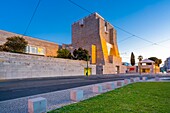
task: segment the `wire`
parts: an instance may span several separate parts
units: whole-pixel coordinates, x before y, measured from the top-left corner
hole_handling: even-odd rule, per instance
[[[170,38],[162,41],[156,42],[158,43],[162,43],[166,42],[170,40]]]
[[[77,6],[83,10],[87,11],[88,13],[92,14],[92,12],[84,8],[71,0],[68,0],[68,1]]]
[[[123,42],[128,39],[134,37],[134,35],[130,36],[126,38],[119,41],[117,42],[119,43]]]
[[[140,39],[152,44],[154,44],[154,42],[148,40],[138,36],[133,34],[134,33],[131,33],[117,26],[113,24],[113,26],[121,30],[121,31],[125,31],[124,32],[133,36]]]
[[[132,36],[140,39],[152,44],[156,44],[155,43],[151,41],[138,36],[133,34],[134,33],[131,33],[125,30],[124,29],[117,26],[113,24],[113,26],[128,34],[132,35]],[[68,0],[68,1],[82,9],[86,11],[91,14],[92,12],[85,8],[79,5],[71,0]],[[106,20],[105,20],[106,22],[108,21]]]
[[[32,21],[35,15],[38,8],[40,4],[41,0],[39,0],[32,15],[28,24],[26,28],[24,34],[23,32],[23,36],[26,35],[27,32],[29,27],[30,27]]]

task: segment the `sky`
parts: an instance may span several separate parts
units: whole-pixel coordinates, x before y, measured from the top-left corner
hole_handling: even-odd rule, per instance
[[[119,51],[122,58],[123,62],[130,62],[130,58],[131,52],[133,52],[137,61],[138,56],[142,55],[144,59],[151,57],[156,57],[160,59],[164,62],[165,59],[170,56],[170,0],[71,0],[91,12],[96,12],[98,13],[114,26],[116,26],[122,29],[131,33],[131,34],[125,32],[115,27],[117,31],[117,39]],[[53,42],[60,44],[64,43],[69,45],[71,42],[71,27],[72,23],[77,21],[82,18],[89,15],[90,13],[73,4],[67,0],[41,0],[41,1],[32,21],[26,33],[27,36],[29,36]],[[39,0],[0,0],[0,29],[20,34],[24,34],[28,25],[28,24],[37,4]]]

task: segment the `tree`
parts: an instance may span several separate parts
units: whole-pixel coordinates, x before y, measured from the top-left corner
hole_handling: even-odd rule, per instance
[[[4,51],[4,46],[2,45],[0,45],[0,51]]]
[[[3,50],[5,51],[16,52],[23,53],[24,52],[26,47],[28,43],[23,37],[18,36],[15,36],[7,38],[7,42],[3,45]]]
[[[58,55],[57,53],[57,58],[61,58],[70,59],[72,58],[72,56],[69,50],[65,49],[60,49],[57,51]]]
[[[157,58],[158,57],[149,57],[151,58],[147,58],[155,62],[155,66],[156,64],[159,68],[159,66],[162,62],[162,60]]]
[[[73,52],[73,59],[78,60],[82,60],[89,61],[91,56],[89,54],[87,50],[86,49],[78,48],[79,49],[75,49]]]
[[[135,57],[132,51],[131,56],[131,57],[130,61],[132,66],[136,65],[135,64]]]
[[[139,61],[142,61],[143,57],[144,56],[139,55],[141,56],[138,56]]]

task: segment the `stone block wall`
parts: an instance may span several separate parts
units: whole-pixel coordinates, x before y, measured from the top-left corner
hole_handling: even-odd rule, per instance
[[[29,55],[21,54],[4,52],[0,52],[0,79],[8,79],[27,78],[48,77],[63,76],[71,76],[84,75],[84,68],[86,68],[86,64],[87,65],[85,61],[74,60],[55,58],[48,57]],[[93,75],[96,74],[96,66],[94,65],[89,65],[89,68],[92,68],[92,73]]]
[[[123,65],[116,65],[116,66],[112,64],[111,63],[107,63],[107,64],[103,66],[103,74],[113,74],[126,73],[127,67]],[[117,66],[119,66],[119,72],[116,67]]]
[[[74,48],[78,48],[81,47],[89,51],[90,55],[92,55],[92,45],[95,45],[96,47],[96,64],[101,64],[99,63],[103,64],[104,62],[103,54],[102,49],[101,42],[99,34],[99,16],[98,18],[96,14],[91,14],[91,15],[86,17],[79,21],[72,24],[72,45]],[[83,25],[80,25],[80,21],[83,21]]]
[[[126,73],[127,67],[128,66],[122,65],[121,66],[120,73]]]
[[[121,72],[122,60],[119,54],[119,52],[117,44],[116,30],[114,28],[111,24],[105,21],[105,19],[98,14],[96,13],[94,13],[72,24],[72,45],[74,48],[78,48],[81,47],[87,49],[92,57],[91,59],[95,58],[93,56],[95,55],[96,61],[96,67],[97,65],[96,72],[98,74],[112,74],[119,73]],[[92,52],[92,46],[95,46],[96,48],[95,54],[94,55]],[[117,70],[115,69],[118,68]]]

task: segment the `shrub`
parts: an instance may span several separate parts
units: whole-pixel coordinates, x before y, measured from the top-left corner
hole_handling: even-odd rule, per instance
[[[72,58],[72,56],[69,50],[65,49],[59,49],[57,52],[57,58],[61,58],[70,59]]]
[[[78,48],[77,50],[76,48],[73,52],[73,59],[78,60],[82,60],[89,61],[90,60],[90,56],[87,50],[86,49]]]
[[[15,52],[23,53],[28,43],[23,37],[18,36],[15,36],[7,38],[7,42],[3,45],[3,49],[4,51]]]

